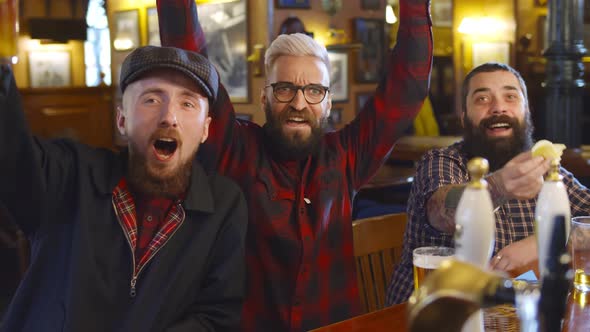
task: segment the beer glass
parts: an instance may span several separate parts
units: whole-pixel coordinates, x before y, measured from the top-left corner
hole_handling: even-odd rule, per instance
[[[12,63],[12,58],[17,55],[18,20],[18,0],[0,0],[0,63]]]
[[[424,279],[428,274],[435,270],[440,266],[441,262],[453,256],[455,251],[454,248],[435,246],[430,247],[422,247],[414,249],[413,254],[414,288],[417,290]]]
[[[572,256],[572,265],[575,273],[574,278],[574,287],[578,290],[584,292],[590,291],[590,216],[573,217],[572,219],[569,240],[569,245]]]

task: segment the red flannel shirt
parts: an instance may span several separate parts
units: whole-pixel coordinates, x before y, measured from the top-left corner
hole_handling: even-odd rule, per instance
[[[180,204],[172,204],[172,201],[165,200],[144,200],[143,203],[148,203],[143,206],[144,211],[152,210],[154,211],[161,210],[166,201],[170,203],[164,212],[165,216],[157,229],[157,233],[153,236],[153,231],[147,231],[150,233],[140,232],[140,237],[138,242],[138,227],[144,222],[137,223],[135,203],[133,197],[129,191],[124,177],[118,184],[113,191],[113,204],[118,220],[127,239],[132,254],[133,274],[131,281],[131,288],[130,295],[134,298],[136,290],[135,286],[138,278],[141,272],[145,266],[166,243],[175,231],[184,221],[185,213]]]
[[[200,148],[207,164],[212,164],[221,173],[229,176],[239,183],[248,200],[249,226],[246,245],[247,273],[247,289],[242,318],[242,331],[304,331],[349,318],[361,313],[353,253],[351,209],[354,196],[378,169],[387,157],[395,142],[412,123],[427,94],[432,58],[432,40],[427,0],[402,0],[400,6],[401,16],[397,44],[388,59],[388,73],[358,116],[342,130],[325,134],[318,153],[299,164],[275,159],[265,143],[266,137],[261,127],[252,122],[237,120],[226,90],[221,85],[217,102],[210,108],[212,119],[208,140]],[[206,52],[205,36],[197,20],[195,0],[157,0],[162,45]]]
[[[134,198],[136,214],[137,228],[138,237],[137,246],[135,253],[135,257],[136,261],[140,261],[142,257],[146,252],[152,239],[165,223],[166,219],[167,213],[172,206],[173,200],[165,198],[158,198],[148,197],[138,194],[133,194]]]

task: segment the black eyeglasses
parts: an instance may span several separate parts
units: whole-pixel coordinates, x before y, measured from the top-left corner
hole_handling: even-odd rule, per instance
[[[264,88],[272,87],[274,96],[279,102],[288,103],[292,101],[295,97],[298,91],[298,90],[302,90],[305,100],[310,104],[317,104],[323,101],[329,89],[328,87],[317,84],[309,84],[304,86],[300,86],[287,82],[277,82],[269,85]]]

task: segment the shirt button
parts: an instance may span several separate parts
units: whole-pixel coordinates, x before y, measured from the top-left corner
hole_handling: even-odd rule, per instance
[[[148,217],[147,215],[147,219],[146,217],[147,221],[149,221],[151,222],[152,221],[152,217],[150,214]]]

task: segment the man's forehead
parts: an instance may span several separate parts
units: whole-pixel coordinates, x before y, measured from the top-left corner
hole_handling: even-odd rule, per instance
[[[484,72],[478,73],[472,77],[469,83],[469,90],[470,94],[480,91],[486,91],[494,89],[509,90],[516,90],[522,92],[522,89],[520,85],[519,81],[515,75],[507,71],[496,71],[492,72]]]

